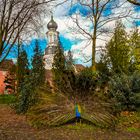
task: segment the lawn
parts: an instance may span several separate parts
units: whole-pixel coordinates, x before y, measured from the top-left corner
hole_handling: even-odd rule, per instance
[[[15,102],[15,95],[9,95],[11,94],[4,95],[6,94],[2,95],[4,94],[0,95],[0,104],[10,104]]]

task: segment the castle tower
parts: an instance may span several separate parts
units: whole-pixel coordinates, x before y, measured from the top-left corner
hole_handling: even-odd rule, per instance
[[[59,32],[57,30],[58,26],[56,22],[54,20],[52,15],[51,18],[51,19],[47,25],[48,31],[46,34],[48,39],[48,44],[45,50],[44,58],[45,62],[45,69],[49,70],[52,69],[53,58],[55,53],[56,47],[58,46],[59,38]]]

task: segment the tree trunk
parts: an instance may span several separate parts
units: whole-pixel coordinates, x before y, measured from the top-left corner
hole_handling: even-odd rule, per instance
[[[95,25],[93,34],[92,43],[92,68],[95,72],[96,68],[96,63],[95,59],[96,51],[96,29],[97,31],[96,27],[96,23]]]

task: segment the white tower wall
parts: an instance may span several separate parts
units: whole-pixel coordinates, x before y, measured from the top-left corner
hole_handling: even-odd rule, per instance
[[[58,46],[59,38],[59,32],[55,30],[57,30],[57,24],[53,19],[53,17],[51,17],[51,21],[49,22],[47,26],[48,28],[48,32],[46,33],[48,40],[48,44],[47,44],[44,56],[45,69],[50,70],[52,69],[53,60],[56,48]]]

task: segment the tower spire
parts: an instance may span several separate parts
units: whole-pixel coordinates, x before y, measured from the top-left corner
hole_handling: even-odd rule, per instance
[[[51,14],[51,20],[53,20],[53,14]]]
[[[59,32],[57,30],[58,26],[56,22],[54,21],[52,11],[51,13],[51,18],[48,24],[47,25],[48,31],[47,33],[48,43],[45,50],[45,56],[44,54],[45,64],[45,69],[51,69],[52,67],[53,62],[53,58],[55,53],[56,48],[58,45],[59,36]]]
[[[51,16],[51,20],[53,20],[53,12],[52,11],[50,12]]]
[[[54,20],[53,17],[53,13],[51,13],[51,19],[47,25],[47,28],[50,30],[57,30],[58,25],[57,24]]]

